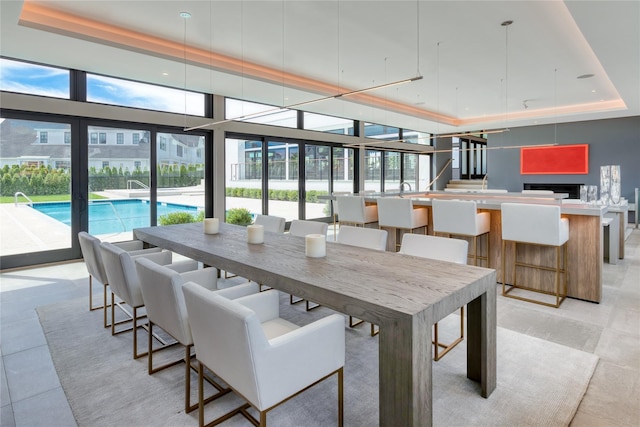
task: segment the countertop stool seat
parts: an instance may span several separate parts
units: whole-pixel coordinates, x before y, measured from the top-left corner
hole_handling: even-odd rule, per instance
[[[412,233],[417,229],[424,228],[424,234],[427,234],[428,218],[428,208],[420,208],[414,209],[412,198],[392,197],[382,197],[377,199],[378,215],[378,224],[380,228],[386,227],[394,229],[395,241],[395,250],[397,251],[400,247],[401,236],[398,232],[402,233],[407,232]]]
[[[442,200],[434,199],[432,204],[433,214],[433,223],[434,235],[441,234],[446,234],[452,237],[459,236],[473,238],[473,254],[468,255],[474,261],[473,265],[478,265],[478,260],[483,260],[485,263],[485,267],[489,268],[489,262],[490,240],[489,236],[490,228],[490,214],[486,212],[477,213],[477,203],[474,201],[452,200]],[[484,236],[486,243],[486,252],[483,256],[478,254],[478,237]]]
[[[400,253],[420,257],[463,264],[467,264],[468,241],[460,239],[451,239],[443,237],[413,234],[405,234],[403,237]],[[438,322],[434,323],[433,346],[434,344],[434,360],[438,361],[464,339],[464,305],[460,309],[460,336],[448,344],[444,344],[439,341],[439,335]]]
[[[567,244],[569,237],[569,220],[561,217],[561,206],[529,204],[504,203],[501,205],[502,221],[502,296],[513,298],[548,306],[558,308],[567,296]],[[536,245],[555,249],[555,266],[527,264],[517,261],[518,244]],[[524,286],[517,283],[517,267],[531,268],[554,272],[555,280],[554,292],[539,287]],[[510,293],[515,289],[521,289],[555,296],[555,304]],[[507,243],[513,243],[513,259],[512,282],[509,286],[507,282],[505,257]],[[560,275],[563,279],[561,285]]]

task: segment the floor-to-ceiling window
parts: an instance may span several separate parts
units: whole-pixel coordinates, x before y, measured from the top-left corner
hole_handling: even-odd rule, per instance
[[[37,252],[72,248],[72,204],[71,193],[72,171],[71,146],[72,128],[70,123],[19,119],[0,117],[0,188],[2,200],[0,207],[0,218],[3,228],[3,234],[0,240],[0,252],[3,256],[28,254]]]
[[[225,142],[225,209],[244,208],[248,210],[254,215],[263,214],[262,191],[262,141],[253,139],[227,138]]]
[[[191,135],[182,133],[158,132],[156,136],[157,203],[157,225],[167,225],[192,219],[198,221],[204,218],[205,198],[205,136],[201,135]]]
[[[328,200],[319,199],[318,196],[324,196],[328,195],[330,191],[331,173],[331,166],[330,162],[332,146],[305,144],[305,219],[323,218],[331,215]]]
[[[267,200],[267,210],[269,214],[286,218],[287,222],[299,218],[299,189],[298,185],[299,179],[299,144],[268,140],[266,146],[268,160],[267,165],[267,173],[268,179],[266,184],[268,189]]]
[[[89,220],[88,231],[102,240],[120,241],[130,239],[133,228],[150,226],[150,132],[144,129],[91,125],[87,129],[87,157],[88,177],[87,186],[89,194],[93,199],[89,204]]]

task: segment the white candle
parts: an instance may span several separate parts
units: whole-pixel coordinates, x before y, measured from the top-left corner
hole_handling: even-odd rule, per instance
[[[217,234],[219,231],[219,219],[217,218],[205,218],[204,221],[204,233],[207,234]]]
[[[321,234],[310,234],[305,236],[305,256],[317,258],[326,256],[326,237]]]
[[[264,227],[261,225],[257,225],[247,225],[247,239],[248,243],[253,244],[260,244],[264,242]]]

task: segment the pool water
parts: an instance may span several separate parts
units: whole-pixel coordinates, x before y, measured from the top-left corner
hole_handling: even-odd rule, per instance
[[[147,200],[134,199],[124,200],[95,201],[89,202],[89,233],[95,235],[116,233],[130,231],[137,228],[150,226],[150,204]],[[71,215],[70,202],[53,202],[51,203],[34,203],[33,208],[71,227]],[[172,212],[188,212],[196,215],[199,209],[194,206],[157,202],[157,217]]]

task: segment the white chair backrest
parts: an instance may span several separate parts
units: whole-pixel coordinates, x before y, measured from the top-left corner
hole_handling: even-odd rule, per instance
[[[341,222],[365,223],[365,202],[364,197],[358,196],[345,196],[336,196],[336,202],[337,204]]]
[[[568,238],[568,222],[565,218],[561,220],[561,206],[552,205],[504,203],[501,205],[502,225],[502,239],[507,240],[525,242],[546,245],[562,245]]]
[[[434,232],[450,233],[457,234],[474,235],[476,231],[476,227],[477,205],[475,201],[452,200],[445,200],[433,199],[432,204],[433,226]]]
[[[259,225],[263,225],[265,231],[267,232],[284,233],[286,219],[282,217],[275,216],[269,215],[264,215],[258,214],[253,224]]]
[[[390,197],[382,197],[377,199],[378,215],[378,222],[380,226],[402,228],[409,229],[413,228],[413,202],[410,198]]]
[[[85,264],[90,275],[97,279],[100,283],[104,284],[108,283],[106,274],[103,265],[100,246],[100,240],[86,232],[83,231],[78,233],[78,237]]]
[[[399,253],[420,257],[463,264],[467,263],[468,242],[466,240],[415,234],[404,234],[401,246]]]
[[[342,196],[352,194],[349,192],[334,192],[331,194],[335,197],[331,200],[332,204],[333,212],[335,215],[339,215],[338,205],[337,202],[336,197],[338,196]]]
[[[148,318],[182,344],[187,345],[193,344],[190,326],[182,287],[184,280],[180,273],[145,258],[138,258],[136,264],[143,298]]]
[[[323,222],[304,220],[292,220],[289,231],[291,235],[303,237],[310,234],[321,234],[326,236],[328,227],[328,224]]]
[[[240,304],[209,291],[192,282],[187,282],[183,287],[184,294],[194,341],[195,349],[198,359],[213,371],[218,374],[236,390],[251,402],[257,402],[259,397],[257,371],[255,364],[255,359],[270,346],[262,329],[260,321],[255,312]]]
[[[384,251],[387,245],[387,236],[388,234],[386,230],[374,229],[370,228],[347,226],[341,226],[338,234],[337,243]]]
[[[138,275],[133,258],[130,253],[108,242],[103,242],[101,245],[101,253],[105,270],[109,284],[113,292],[121,298],[128,304],[133,307],[144,305],[140,288],[140,284]],[[139,256],[149,258],[160,264],[170,264],[172,255],[170,251],[162,251]]]

